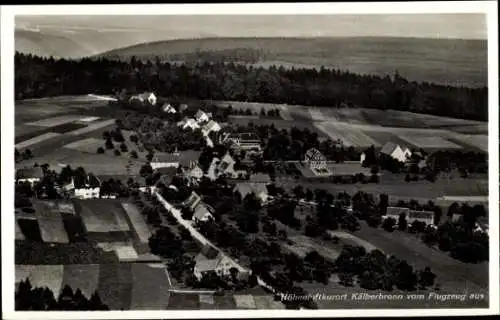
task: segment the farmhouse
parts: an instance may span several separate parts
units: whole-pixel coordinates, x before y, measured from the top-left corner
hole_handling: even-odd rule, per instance
[[[157,98],[154,93],[150,92],[144,92],[144,93],[137,95],[132,96],[130,99],[131,103],[133,101],[138,101],[142,103],[148,102],[148,103],[152,105],[156,105],[157,101]]]
[[[209,115],[200,109],[200,110],[197,111],[194,117],[195,120],[199,123],[204,123],[209,121],[210,119]]]
[[[414,221],[418,221],[423,222],[427,225],[434,225],[434,212],[430,211],[424,211],[410,210],[409,214],[407,218],[408,224],[411,225]]]
[[[43,171],[41,167],[31,167],[33,168],[28,168],[18,169],[16,172],[16,182],[19,183],[29,183],[33,185],[41,180],[44,176]]]
[[[221,130],[221,126],[215,121],[211,120],[209,122],[202,127],[203,134],[206,136],[210,134],[212,132],[218,132]]]
[[[179,122],[178,121],[178,126],[185,130],[189,128],[192,130],[196,130],[200,128],[200,126],[196,120],[192,118],[185,118],[185,119]]]
[[[210,212],[207,207],[204,203],[200,202],[196,207],[193,214],[192,219],[194,221],[206,221],[213,218],[212,214]]]
[[[410,156],[411,158],[411,152],[408,148],[404,148],[392,142],[388,142],[381,148],[380,153],[384,155],[392,158],[397,160],[401,162],[406,162],[406,161]]]
[[[163,111],[167,113],[173,114],[177,113],[176,109],[168,103],[165,103],[162,108]]]
[[[195,192],[193,191],[191,194],[182,204],[187,207],[191,210],[194,211],[198,205],[201,201],[201,197]]]
[[[266,203],[268,201],[269,197],[268,191],[266,185],[261,183],[237,183],[233,191],[234,192],[238,192],[241,196],[242,200],[243,199],[248,195],[252,193],[260,200],[262,204]]]
[[[399,207],[387,207],[387,209],[386,214],[382,217],[383,219],[392,218],[396,220],[396,224],[398,222],[400,215],[404,214],[406,219],[407,218],[409,214],[410,209],[409,208]]]
[[[220,251],[212,247],[206,246],[195,258],[195,264],[193,272],[195,277],[199,280],[202,279],[203,275],[210,272],[214,272],[218,275],[222,277],[231,276],[231,269],[234,268],[239,271],[238,274],[240,276],[243,274],[237,264]]]
[[[314,169],[319,169],[326,168],[326,159],[324,155],[318,150],[314,148],[310,148],[306,153],[304,159],[304,161],[311,169],[316,168]]]
[[[247,150],[261,151],[260,139],[256,135],[252,133],[226,133],[222,138],[222,143],[230,144],[232,148],[239,150],[244,150],[249,151]]]
[[[246,175],[248,173],[244,170],[236,170],[235,167],[236,162],[233,158],[228,152],[224,156],[217,165],[214,172],[217,177],[221,175],[223,175],[232,178],[238,178],[238,177]]]
[[[100,194],[100,187],[101,183],[99,179],[95,176],[91,174],[84,177],[80,176],[76,176],[72,179],[72,183],[74,187],[74,197],[81,199],[86,199],[99,198]]]
[[[168,168],[173,167],[177,168],[179,165],[179,160],[180,156],[178,152],[176,151],[173,153],[155,153],[155,154],[150,164],[153,170],[161,168]]]

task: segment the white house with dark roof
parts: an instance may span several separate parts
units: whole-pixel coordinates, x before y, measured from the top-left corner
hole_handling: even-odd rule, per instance
[[[202,131],[205,136],[209,135],[212,132],[218,132],[221,130],[221,126],[216,121],[212,120],[209,121],[209,122],[205,124],[202,128]]]
[[[166,103],[162,106],[162,110],[167,113],[173,114],[177,113],[177,110],[172,106],[170,105],[172,104]]]
[[[222,143],[230,144],[232,148],[242,150],[251,151],[249,150],[261,151],[261,142],[259,138],[253,133],[225,133],[222,137]]]
[[[326,168],[326,158],[320,151],[315,148],[310,148],[306,153],[304,157],[304,162],[311,168]]]
[[[138,101],[142,103],[148,102],[148,103],[152,105],[156,105],[157,101],[157,99],[156,95],[152,92],[145,92],[140,94],[131,96],[129,100],[130,101]]]
[[[69,190],[73,189],[75,197],[81,199],[91,199],[100,197],[100,190],[101,182],[96,176],[92,174],[88,174],[88,175],[84,177],[78,176],[73,177],[71,183],[65,187]]]
[[[382,219],[392,218],[396,220],[396,224],[397,223],[401,214],[404,214],[408,225],[411,225],[414,221],[418,221],[423,222],[427,225],[434,225],[434,217],[435,213],[432,211],[412,210],[408,208],[402,207],[388,207],[386,215],[383,216]]]
[[[31,167],[33,168],[28,168],[18,169],[16,172],[16,182],[19,183],[29,183],[33,185],[38,182],[40,182],[44,175],[43,170],[41,167]]]
[[[249,274],[249,271],[243,269],[235,262],[227,256],[222,252],[210,246],[205,246],[202,250],[195,258],[195,265],[193,271],[194,276],[199,280],[203,277],[204,273],[213,272],[222,277],[231,277],[231,268],[236,268],[238,271],[238,277],[242,277]]]
[[[388,156],[401,162],[406,162],[411,156],[411,151],[406,147],[402,147],[399,145],[389,141],[384,145],[380,151],[381,154]]]
[[[200,129],[200,126],[196,120],[192,118],[185,118],[185,119],[177,123],[178,127],[180,127],[184,130],[188,129],[189,127],[191,130],[195,130]]]
[[[210,119],[209,115],[202,110],[198,110],[194,116],[194,118],[199,124],[204,123],[209,121]]]
[[[177,168],[179,165],[180,154],[176,151],[173,153],[155,153],[152,160],[150,164],[153,170],[161,168],[170,168],[172,167]]]

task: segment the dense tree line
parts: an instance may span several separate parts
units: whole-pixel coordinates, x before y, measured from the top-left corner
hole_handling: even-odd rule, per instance
[[[111,61],[106,59],[57,60],[16,53],[15,58],[15,77],[16,99],[35,98],[67,94],[110,93],[125,89],[130,92],[151,90],[162,96],[175,96],[202,99],[248,101],[338,107],[342,105],[382,109],[392,109],[487,121],[488,116],[487,88],[454,87],[424,83],[409,82],[397,74],[393,78],[370,75],[359,75],[339,70],[294,68],[274,67],[266,68],[218,62],[212,63],[205,62],[192,65],[163,63],[159,60],[143,62],[133,58],[130,62]]]
[[[15,295],[15,309],[19,311],[86,311],[109,310],[108,306],[103,303],[102,302],[98,293],[94,292],[89,299],[86,297],[78,287],[75,291],[67,285],[64,287],[56,300],[53,292],[47,287],[33,287],[28,279],[21,281]]]

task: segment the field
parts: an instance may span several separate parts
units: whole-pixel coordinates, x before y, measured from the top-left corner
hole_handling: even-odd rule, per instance
[[[457,137],[453,139],[457,141],[457,143],[461,143],[466,145],[480,150],[484,152],[488,152],[488,135],[480,135],[482,134],[472,135],[460,134],[455,136]]]
[[[60,136],[60,134],[59,133],[51,132],[47,132],[34,137],[24,141],[17,143],[16,142],[15,148],[20,149],[27,148],[32,146],[36,144],[39,144]]]
[[[78,120],[82,118],[82,116],[78,115],[67,115],[63,116],[53,117],[45,119],[27,123],[25,124],[28,125],[46,127],[55,127],[60,126],[64,124],[71,123]]]
[[[122,203],[123,208],[127,215],[141,243],[148,243],[149,238],[152,234],[150,229],[146,224],[141,214],[135,205],[128,203]]]
[[[461,149],[461,147],[455,144],[440,137],[420,137],[412,136],[414,137],[404,136],[398,136],[409,144],[414,146],[418,148],[423,148],[424,150],[433,149]]]
[[[48,163],[52,169],[59,171],[60,170],[67,165],[71,165],[74,168],[81,166],[88,172],[91,172],[98,176],[105,175],[125,175],[136,176],[139,174],[140,168],[144,163],[137,160],[131,159],[126,155],[119,156],[91,153],[85,153],[67,148],[54,149],[53,153],[36,156],[32,159],[26,160],[16,165],[16,169],[27,166],[32,166],[36,163],[41,164]]]
[[[79,264],[61,265],[16,265],[16,284],[28,277],[33,286],[47,286],[53,291],[56,298],[63,287],[67,284],[75,290],[79,287],[88,298],[97,289],[102,300],[113,310],[147,310],[165,310],[168,304],[169,292],[169,285],[163,264],[115,263],[117,264],[89,264],[83,265]]]
[[[363,240],[352,234],[346,232],[338,231],[329,231],[330,236],[335,237],[337,237],[345,244],[356,246],[360,246],[364,247],[367,252],[369,252],[373,250],[380,249],[368,242]]]
[[[87,231],[88,232],[104,233],[113,232],[119,232],[130,231],[130,228],[126,219],[124,211],[119,202],[108,200],[95,200],[75,200],[75,207],[77,211],[82,218]]]
[[[359,130],[350,127],[350,125],[342,123],[336,123],[318,122],[314,124],[318,129],[324,132],[333,140],[338,140],[342,141],[344,145],[363,148],[367,148],[371,146],[380,147],[381,145],[379,142],[373,139]]]

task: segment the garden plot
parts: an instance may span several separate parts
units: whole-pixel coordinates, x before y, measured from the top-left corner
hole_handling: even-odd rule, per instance
[[[64,148],[67,148],[83,152],[92,153],[96,153],[98,148],[101,147],[105,148],[104,147],[105,142],[103,139],[93,138],[88,138],[80,140],[65,145]]]
[[[53,127],[72,122],[80,120],[83,117],[80,115],[63,115],[65,116],[61,116],[45,119],[40,120],[33,122],[28,123],[26,124],[30,125],[45,127]]]
[[[86,297],[90,298],[90,297],[98,287],[99,281],[99,275],[100,265],[96,264],[70,264],[64,266],[64,274],[62,280],[62,286],[69,285],[75,291],[78,287]]]
[[[347,146],[359,147],[366,148],[372,146],[379,147],[380,143],[369,136],[365,134],[360,130],[353,128],[349,124],[337,123],[327,123],[324,122],[320,123],[315,123],[316,127],[325,133],[333,140],[341,140],[344,145]]]
[[[169,290],[170,288],[164,264],[157,264],[151,265],[145,264],[133,263],[131,266],[131,273],[132,287],[130,309],[135,310],[165,310],[169,304]]]
[[[479,149],[485,152],[488,152],[488,135],[473,135],[457,134],[455,137],[456,140],[468,146]]]
[[[20,142],[15,145],[15,148],[20,149],[29,147],[35,144],[37,144],[50,139],[60,136],[61,134],[53,132],[47,132],[30,139]]]
[[[456,144],[446,140],[444,138],[437,136],[419,136],[421,137],[416,136],[400,135],[399,137],[403,140],[412,145],[418,148],[429,149],[460,149],[463,148]]]
[[[149,228],[146,224],[143,217],[135,205],[128,203],[122,203],[122,206],[128,217],[141,243],[148,243],[149,239],[152,234]]]
[[[234,295],[233,297],[235,301],[236,305],[237,308],[242,309],[256,309],[256,304],[252,295]]]
[[[57,209],[57,206],[53,202],[43,201],[38,201],[33,204],[36,210],[35,216],[36,215],[41,234],[42,240],[47,243],[69,243],[69,239],[60,213]]]
[[[355,245],[364,247],[367,252],[378,249],[378,248],[370,243],[355,236],[349,233],[344,232],[340,231],[333,231],[329,230],[328,232],[332,237],[336,237],[340,238],[340,240],[346,244],[351,245]]]
[[[84,128],[79,129],[69,132],[69,134],[76,135],[80,135],[84,134],[113,125],[115,124],[115,120],[113,119],[109,119],[111,120],[107,120],[90,124]]]
[[[57,297],[63,285],[63,281],[64,265],[15,265],[15,282],[17,283],[28,278],[33,288],[34,287],[47,287],[53,292],[55,297]]]
[[[107,200],[81,200],[75,201],[75,205],[81,217],[86,228],[87,232],[104,233],[129,231],[130,228],[124,215],[124,211],[118,202]]]
[[[131,303],[132,280],[131,263],[114,263],[112,264],[100,264],[98,286],[97,290],[103,302],[108,305],[111,310],[129,310]],[[150,291],[156,291],[155,285],[150,283],[149,288]],[[144,276],[148,276],[145,273]]]

